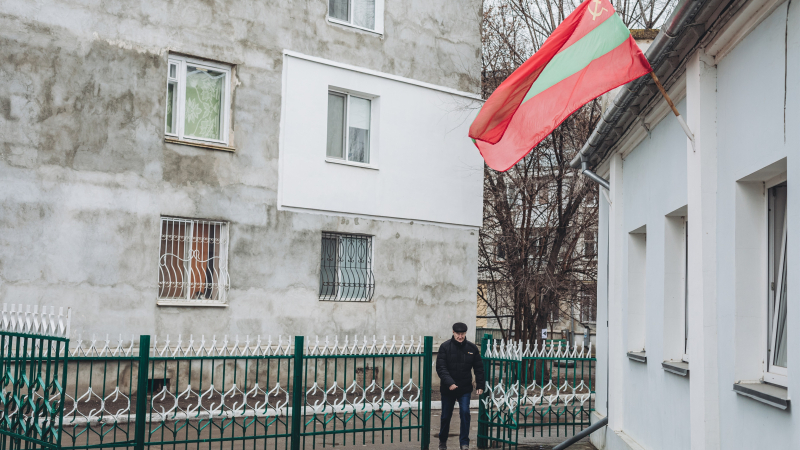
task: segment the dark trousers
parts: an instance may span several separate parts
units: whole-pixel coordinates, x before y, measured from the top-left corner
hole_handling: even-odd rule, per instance
[[[442,409],[440,431],[439,440],[444,443],[447,439],[450,428],[450,424],[453,413],[455,402],[459,403],[460,426],[459,445],[464,446],[469,446],[470,416],[469,402],[470,404],[471,393],[455,395],[449,395],[442,393]]]

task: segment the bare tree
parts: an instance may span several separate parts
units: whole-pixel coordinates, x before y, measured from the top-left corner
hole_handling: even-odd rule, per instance
[[[594,301],[593,293],[596,280],[596,248],[593,244],[597,226],[597,185],[578,175],[569,165],[570,160],[588,136],[599,113],[599,106],[594,103],[570,117],[524,159],[506,172],[496,172],[486,166],[484,176],[484,223],[479,235],[480,272],[482,288],[479,294],[493,316],[510,316],[511,321],[504,326],[514,328],[516,338],[536,340],[538,332],[557,316],[568,313],[561,307],[580,301]]]
[[[598,186],[578,174],[568,164],[588,138],[602,112],[598,101],[593,101],[572,115],[526,157],[506,172],[497,172],[486,166],[484,176],[484,223],[479,235],[480,283],[479,295],[493,316],[509,318],[499,322],[505,336],[513,328],[516,338],[534,341],[540,336],[539,332],[557,317],[592,308],[596,303],[596,249]],[[482,30],[482,94],[486,99],[500,83],[535,52],[552,32],[579,3],[561,0],[484,0]],[[628,28],[653,28],[668,17],[675,0],[625,0],[611,2]]]

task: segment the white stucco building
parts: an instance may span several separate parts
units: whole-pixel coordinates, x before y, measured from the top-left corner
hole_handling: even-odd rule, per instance
[[[619,92],[573,166],[580,167],[582,158],[592,170],[610,182],[610,190],[601,195],[599,236],[597,408],[595,421],[607,416],[609,425],[591,436],[598,449],[800,449],[800,418],[793,404],[800,386],[800,289],[791,281],[800,278],[800,240],[791,235],[800,219],[800,194],[795,191],[800,174],[800,10],[796,3],[765,0],[732,1],[682,0],[646,54],[692,132],[695,141],[689,140],[649,77],[630,83]]]

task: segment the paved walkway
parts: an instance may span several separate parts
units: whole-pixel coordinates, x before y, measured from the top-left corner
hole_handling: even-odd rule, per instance
[[[568,435],[558,437],[529,437],[520,438],[520,444],[517,450],[549,450],[560,443],[567,439]],[[460,424],[457,409],[451,421],[450,437],[448,439],[448,450],[459,450],[458,437]],[[367,447],[384,450],[411,450],[420,449],[420,442],[413,441],[411,442],[397,443],[389,445],[367,445]],[[471,414],[470,449],[477,449],[477,410],[472,410]],[[570,450],[597,450],[586,438],[570,447]],[[433,434],[438,433],[440,421],[440,411],[433,410],[432,413],[432,420],[431,425]],[[438,437],[432,436],[430,449],[434,450],[438,448]]]
[[[354,445],[352,435],[348,434],[346,444],[341,441],[345,436],[338,434],[334,445],[331,435],[317,436],[317,443],[310,436],[301,447],[305,450],[320,450],[337,448],[396,450],[420,450],[420,443],[416,438],[417,431],[412,431],[412,438],[409,442],[407,432],[400,443],[399,431],[383,434],[385,444],[373,444],[373,438],[379,443],[381,439],[380,433],[363,435],[358,435]],[[265,444],[265,440],[243,440],[220,442],[207,442],[195,444],[168,444],[150,447],[152,449],[168,450],[186,449],[209,450],[258,450],[267,449],[282,450],[290,448],[286,438],[269,439]],[[567,439],[562,430],[560,437],[523,436],[521,431],[518,450],[550,450],[556,445]],[[452,420],[448,445],[449,450],[459,450],[458,439],[460,421],[457,409]],[[439,432],[441,411],[432,410],[432,432],[430,450],[437,450],[439,441],[435,434]],[[478,409],[471,410],[470,450],[477,448],[477,423]],[[86,442],[87,435],[83,435],[75,445],[98,444],[98,430],[93,427],[93,432],[88,434],[90,442]],[[573,445],[569,450],[597,450],[585,439]],[[214,433],[215,428],[211,427],[212,435],[204,434],[203,438],[215,438],[219,436]],[[113,441],[114,436],[108,434],[106,441]],[[68,438],[64,445],[73,445]],[[393,435],[395,442],[390,444]],[[121,446],[111,448],[126,448]]]

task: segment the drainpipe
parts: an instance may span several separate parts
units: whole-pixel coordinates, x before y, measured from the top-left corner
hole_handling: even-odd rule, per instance
[[[610,191],[610,184],[609,182],[588,169],[588,162],[585,160],[581,160],[581,173],[585,176],[599,184],[601,186]]]

